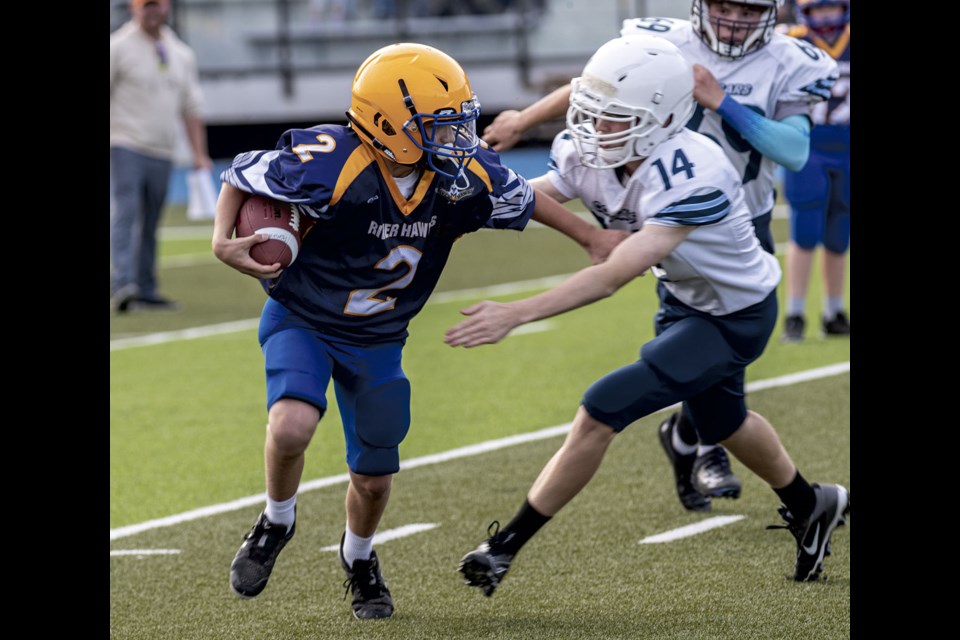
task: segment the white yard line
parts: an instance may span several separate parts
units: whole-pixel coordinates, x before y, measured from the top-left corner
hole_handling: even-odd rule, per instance
[[[670,542],[702,533],[709,530],[730,524],[745,518],[743,515],[734,515],[732,516],[718,516],[709,518],[702,521],[641,539],[638,543],[643,544]]]
[[[376,545],[384,543],[388,541],[405,537],[433,529],[441,525],[434,523],[415,523],[383,531],[379,531],[374,534],[372,544]],[[320,548],[320,551],[338,551],[340,543]]]
[[[110,351],[163,344],[171,342],[209,337],[253,329],[258,326],[259,318],[241,320],[179,330],[111,340]],[[436,293],[432,295],[427,304],[437,304],[480,297],[502,296],[532,290],[549,288],[567,278],[570,274],[507,283],[480,288]],[[511,335],[519,335],[547,330],[553,326],[548,322],[541,322],[513,331]]]
[[[259,323],[259,318],[248,319],[173,331],[154,333],[141,336],[111,340],[109,349],[113,351],[136,347],[155,345],[178,341],[202,338],[249,330],[257,327]]]

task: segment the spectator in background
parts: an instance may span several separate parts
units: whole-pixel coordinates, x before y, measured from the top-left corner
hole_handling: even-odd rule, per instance
[[[200,111],[201,96],[194,53],[165,23],[170,9],[169,0],[130,0],[132,19],[110,35],[110,158],[111,214],[110,244],[112,305],[117,312],[125,313],[134,305],[146,309],[175,309],[179,305],[159,294],[156,272],[156,233],[165,202],[171,172],[179,120],[183,122],[193,157],[193,168],[211,169],[212,165],[207,149],[206,132]]]
[[[847,254],[850,238],[850,0],[797,0],[797,18],[800,24],[788,30],[788,35],[804,40],[824,50],[839,64],[840,79],[833,86],[829,100],[816,105],[812,115],[815,126],[811,132],[810,153],[807,164],[799,171],[784,171],[784,192],[790,206],[790,235],[786,259],[787,312],[783,336],[785,342],[803,341],[806,324],[805,306],[814,252],[818,244],[822,246],[822,274],[825,300],[821,315],[821,330],[824,335],[850,335],[850,326],[843,299]]]

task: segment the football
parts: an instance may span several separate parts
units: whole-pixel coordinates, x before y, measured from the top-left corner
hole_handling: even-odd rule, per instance
[[[282,268],[286,268],[295,261],[301,247],[303,226],[299,209],[296,205],[271,199],[263,196],[252,195],[245,200],[240,209],[236,223],[236,237],[241,238],[256,234],[267,236],[269,239],[253,246],[250,251],[250,256],[260,264],[269,265],[280,263]]]

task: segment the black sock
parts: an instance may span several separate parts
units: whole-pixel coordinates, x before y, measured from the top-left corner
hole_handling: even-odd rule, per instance
[[[682,411],[681,411],[678,418],[676,432],[680,440],[685,444],[692,446],[698,444],[699,440],[698,436],[690,421],[686,419]]]
[[[786,486],[780,489],[774,489],[775,493],[780,497],[784,504],[797,519],[801,521],[805,521],[813,511],[815,505],[816,497],[811,485],[805,480],[798,469],[795,478]]]
[[[552,517],[538,513],[525,498],[524,503],[509,523],[502,530],[500,544],[510,552],[515,553]]]

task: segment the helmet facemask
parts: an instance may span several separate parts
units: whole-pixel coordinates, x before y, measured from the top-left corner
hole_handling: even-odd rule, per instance
[[[722,57],[733,59],[738,59],[765,46],[772,38],[777,20],[777,11],[783,0],[730,0],[733,4],[748,5],[763,10],[758,20],[736,20],[711,16],[709,6],[713,0],[693,0],[691,11],[691,22],[695,32],[710,49]],[[721,39],[716,31],[721,28],[729,29],[731,34],[727,39]],[[722,0],[715,0],[718,5]],[[744,33],[746,37],[740,38]]]
[[[442,175],[456,179],[461,175],[471,160],[476,154],[480,144],[476,131],[476,121],[480,112],[480,106],[475,95],[469,100],[461,103],[459,113],[453,109],[440,109],[438,113],[418,113],[413,99],[406,94],[404,103],[409,103],[412,116],[404,123],[403,131],[416,147],[424,151],[424,161],[429,168]],[[451,173],[449,163],[453,164]]]

